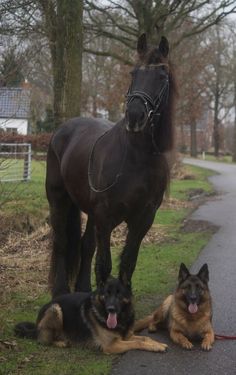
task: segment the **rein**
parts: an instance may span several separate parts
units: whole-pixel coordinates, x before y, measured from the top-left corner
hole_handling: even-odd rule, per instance
[[[215,334],[215,339],[220,340],[236,340],[236,336],[224,335]]]
[[[89,186],[92,191],[96,193],[101,193],[105,192],[109,190],[114,186],[116,185],[119,179],[122,175],[123,168],[125,163],[127,152],[127,141],[125,144],[125,150],[124,150],[122,162],[121,162],[119,171],[116,175],[114,180],[111,184],[106,187],[102,189],[96,188],[93,183],[92,178],[93,174],[93,166],[95,149],[97,145],[112,129],[110,129],[104,133],[99,137],[97,139],[94,143],[91,152],[89,156],[88,169],[88,178]]]

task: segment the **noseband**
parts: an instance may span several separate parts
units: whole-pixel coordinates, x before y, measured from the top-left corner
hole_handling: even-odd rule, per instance
[[[162,102],[163,98],[165,98],[166,102],[167,102],[169,94],[169,78],[167,77],[157,97],[153,98],[148,94],[143,91],[139,90],[136,90],[132,91],[132,83],[131,85],[126,96],[127,99],[126,104],[127,106],[133,99],[137,98],[141,99],[145,107],[147,116],[147,117],[145,125],[146,127],[148,121],[149,122],[153,125],[156,123],[160,116],[160,106]],[[163,63],[159,63],[161,64],[150,65],[155,69],[161,66],[168,66],[168,64]],[[144,68],[140,67],[142,68],[137,68],[140,69],[145,70],[145,66]]]

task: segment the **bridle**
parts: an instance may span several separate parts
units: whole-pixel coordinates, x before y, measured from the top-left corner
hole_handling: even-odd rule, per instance
[[[143,103],[146,110],[146,115],[147,113],[146,120],[144,126],[146,126],[149,122],[151,126],[157,125],[161,114],[160,111],[160,107],[163,100],[168,101],[169,93],[169,76],[165,80],[163,85],[157,96],[153,98],[145,92],[140,90],[132,90],[132,82],[130,87],[126,95],[126,107],[136,98],[140,98]],[[142,66],[135,69],[137,70],[150,70],[150,67],[156,69],[161,66],[169,66],[165,63],[160,63],[158,64],[154,64],[148,67]]]

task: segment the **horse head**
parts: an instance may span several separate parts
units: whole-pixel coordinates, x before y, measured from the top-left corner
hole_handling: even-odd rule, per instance
[[[137,50],[139,58],[139,62],[131,72],[132,80],[127,95],[126,122],[126,130],[130,132],[140,132],[149,126],[158,126],[162,112],[164,111],[167,106],[169,97],[169,67],[168,63],[169,45],[168,40],[164,37],[162,37],[158,47],[149,49],[147,45],[146,35],[142,34],[138,39]]]

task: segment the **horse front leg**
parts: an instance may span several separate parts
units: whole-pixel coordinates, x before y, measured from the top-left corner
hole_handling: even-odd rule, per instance
[[[137,259],[140,246],[142,240],[150,228],[153,222],[156,213],[156,209],[150,209],[145,211],[147,212],[143,212],[131,220],[127,221],[128,227],[128,233],[125,245],[121,255],[119,271],[119,276],[121,279],[126,278],[131,284],[131,279],[136,266]]]
[[[91,292],[91,265],[96,246],[95,235],[95,228],[93,219],[89,215],[88,217],[85,231],[81,240],[81,247],[80,251],[81,255],[80,266],[75,286],[75,292]]]
[[[111,229],[109,224],[106,222],[102,223],[101,221],[98,226],[97,224],[96,227],[97,251],[96,255],[95,268],[96,282],[97,286],[99,286],[101,282],[105,282],[111,273],[112,268],[112,264],[110,246]]]

